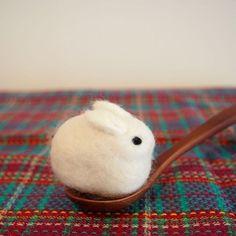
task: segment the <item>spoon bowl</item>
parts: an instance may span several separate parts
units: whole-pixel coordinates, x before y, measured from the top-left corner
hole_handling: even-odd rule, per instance
[[[175,160],[195,146],[231,125],[236,123],[236,105],[233,105],[210,118],[210,119],[195,129],[187,135],[179,142],[171,148],[160,155],[153,163],[152,170],[146,183],[139,189],[131,194],[123,197],[115,198],[106,198],[84,193],[79,192],[66,186],[65,187],[65,192],[67,196],[73,201],[77,203],[81,206],[92,211],[118,211],[128,206],[138,199],[153,186],[157,179],[164,170]]]

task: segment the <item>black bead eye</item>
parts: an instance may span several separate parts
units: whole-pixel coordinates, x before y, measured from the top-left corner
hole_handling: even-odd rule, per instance
[[[140,145],[142,143],[142,139],[140,139],[140,138],[136,136],[136,137],[133,138],[132,141],[134,145]]]

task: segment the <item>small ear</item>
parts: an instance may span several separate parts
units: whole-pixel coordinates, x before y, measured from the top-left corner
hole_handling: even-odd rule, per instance
[[[85,116],[88,121],[96,128],[107,133],[114,135],[120,135],[125,133],[127,129],[126,125],[125,124],[120,118],[116,116],[112,113],[108,111],[102,110],[92,110],[94,111],[89,110],[85,112]]]
[[[121,117],[131,117],[132,115],[128,112],[122,108],[118,105],[114,103],[112,103],[108,101],[102,100],[104,101],[95,101],[93,105],[93,109],[96,110],[104,110],[112,112],[112,113],[117,115]]]

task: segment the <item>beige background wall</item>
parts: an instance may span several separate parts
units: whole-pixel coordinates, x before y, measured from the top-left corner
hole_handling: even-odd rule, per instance
[[[17,90],[70,88],[135,88],[211,86],[236,86],[236,0],[117,0],[83,0],[42,0],[38,1],[30,0],[0,0],[0,89]]]

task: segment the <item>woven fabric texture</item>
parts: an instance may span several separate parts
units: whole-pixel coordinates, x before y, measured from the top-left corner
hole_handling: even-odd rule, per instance
[[[153,188],[148,191],[142,198],[127,208],[115,213],[93,213],[82,209],[77,205],[71,202],[64,194],[63,187],[53,176],[49,163],[50,140],[58,126],[69,117],[78,114],[89,106],[94,99],[106,99],[120,104],[126,109],[145,121],[154,132],[157,144],[155,156],[172,146],[191,130],[201,124],[210,117],[225,108],[236,102],[236,89],[207,89],[205,90],[163,90],[141,91],[95,91],[28,93],[0,93],[0,235],[166,235],[235,235],[236,229],[236,128],[232,126],[196,147],[176,160],[160,177]]]

